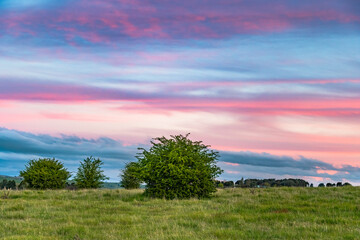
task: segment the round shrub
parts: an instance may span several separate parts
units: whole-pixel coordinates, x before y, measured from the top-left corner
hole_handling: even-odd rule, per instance
[[[24,178],[23,182],[26,182],[29,188],[42,189],[59,189],[64,188],[67,180],[71,176],[70,174],[60,161],[54,159],[46,158],[40,158],[36,160],[30,160],[25,167],[26,170],[20,171],[20,176]]]
[[[222,171],[216,164],[219,155],[200,141],[193,141],[188,138],[189,134],[185,136],[181,135],[173,136],[169,139],[164,137],[156,138],[151,142],[152,146],[148,151],[143,148],[139,148],[140,152],[137,157],[139,161],[139,178],[146,183],[146,187],[145,194],[152,197],[171,199],[175,198],[179,199],[195,197],[200,198],[210,197],[211,194],[216,191],[215,183],[215,179]]]

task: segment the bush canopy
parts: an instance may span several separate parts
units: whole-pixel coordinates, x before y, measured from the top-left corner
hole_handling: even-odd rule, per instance
[[[217,160],[219,156],[218,152],[209,149],[210,146],[205,145],[200,141],[193,141],[188,138],[189,134],[184,136],[182,135],[171,136],[170,138],[162,137],[155,138],[151,141],[152,147],[148,150],[139,147],[140,152],[137,156],[139,167],[139,173],[138,178],[146,183],[146,187],[145,194],[152,197],[171,199],[175,198],[179,199],[195,197],[199,198],[210,197],[211,194],[216,191],[215,182],[215,178],[223,172],[216,164]]]
[[[96,159],[95,158],[91,156],[84,159],[81,163],[80,161],[80,166],[74,179],[75,182],[77,187],[82,188],[100,188],[103,183],[103,181],[109,179],[102,173],[105,171],[101,170],[101,165],[103,165],[103,162],[99,159],[100,158]]]
[[[36,160],[30,160],[25,167],[26,170],[20,171],[20,176],[24,178],[23,182],[26,182],[29,188],[42,189],[59,189],[64,188],[67,180],[71,176],[70,174],[60,161],[54,159],[46,158],[40,158]]]
[[[140,168],[139,167],[139,163],[135,162],[130,162],[126,164],[124,169],[120,175],[121,179],[121,183],[120,186],[125,188],[126,189],[135,189],[140,188],[140,185],[141,181],[139,178],[139,172]]]

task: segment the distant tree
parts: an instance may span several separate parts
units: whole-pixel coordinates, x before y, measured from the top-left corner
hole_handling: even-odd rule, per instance
[[[224,188],[224,186],[223,181],[215,180],[215,184],[216,188]]]
[[[2,189],[7,188],[8,180],[7,179],[3,179],[3,180],[0,185],[0,189]]]
[[[244,183],[244,178],[240,178],[242,179],[236,181],[235,183],[235,187],[243,187]]]
[[[334,187],[336,185],[332,183],[328,183],[327,182],[326,187]]]
[[[21,181],[18,187],[19,190],[23,190],[29,187],[28,183],[27,182],[23,180],[24,181]]]
[[[140,185],[141,181],[139,175],[140,177],[140,168],[139,163],[135,162],[130,162],[126,164],[125,167],[120,176],[121,176],[121,181],[120,186],[125,188],[126,189],[135,189],[140,188]]]
[[[159,137],[151,141],[152,146],[148,151],[143,148],[139,148],[140,152],[137,157],[139,161],[140,169],[140,179],[146,183],[145,194],[152,197],[171,199],[177,198],[179,199],[195,197],[201,198],[205,197],[209,197],[212,193],[216,191],[215,183],[215,179],[222,171],[216,164],[219,154],[211,149],[200,141],[193,141],[189,139],[188,134],[184,136],[182,135],[171,136],[171,138]]]
[[[234,182],[232,181],[224,181],[223,184],[225,188],[233,188],[234,186]]]
[[[313,183],[312,184],[311,182],[310,187],[313,187]]]
[[[336,186],[338,187],[342,187],[342,185],[343,187],[342,182],[337,182]]]
[[[9,181],[8,181],[6,185],[6,189],[11,189],[15,190],[16,188],[16,184],[15,180],[11,180]]]
[[[75,182],[77,187],[82,188],[100,188],[103,183],[103,181],[109,179],[108,177],[107,177],[103,174],[104,170],[101,170],[101,165],[103,165],[103,162],[99,159],[100,158],[96,159],[95,158],[91,156],[84,159],[81,163],[80,161],[80,166],[74,179]]]
[[[342,185],[345,186],[352,186],[350,183],[346,182]]]
[[[67,179],[71,176],[70,174],[60,161],[54,159],[46,158],[40,158],[36,160],[30,160],[25,167],[26,170],[20,171],[20,176],[24,178],[23,182],[26,182],[29,188],[42,189],[57,189],[64,188]]]
[[[323,183],[321,183],[317,186],[320,187],[325,187],[325,184]]]

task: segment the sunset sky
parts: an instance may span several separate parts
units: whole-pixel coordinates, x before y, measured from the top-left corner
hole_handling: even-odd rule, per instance
[[[190,139],[200,140],[220,152],[219,166],[225,171],[218,179],[235,180],[242,178],[302,178],[312,183],[346,181],[360,186],[360,0],[350,0],[155,0],[0,0],[0,175],[18,175],[28,160],[40,157],[55,157],[63,162],[70,171],[75,172],[80,160],[89,155],[101,158],[105,162],[104,168],[111,181],[119,181],[118,174],[126,162],[134,161],[138,146],[147,147],[152,137],[191,133]]]

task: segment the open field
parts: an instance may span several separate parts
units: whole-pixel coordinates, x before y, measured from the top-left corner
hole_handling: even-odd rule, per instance
[[[360,239],[360,187],[344,187],[342,188],[289,188],[249,189],[233,189],[219,190],[212,199],[199,200],[195,199],[170,201],[159,199],[151,199],[141,196],[142,190],[90,190],[70,191],[66,190],[54,191],[13,191],[8,199],[0,199],[0,239],[94,239],[98,240],[127,239],[303,239]]]

